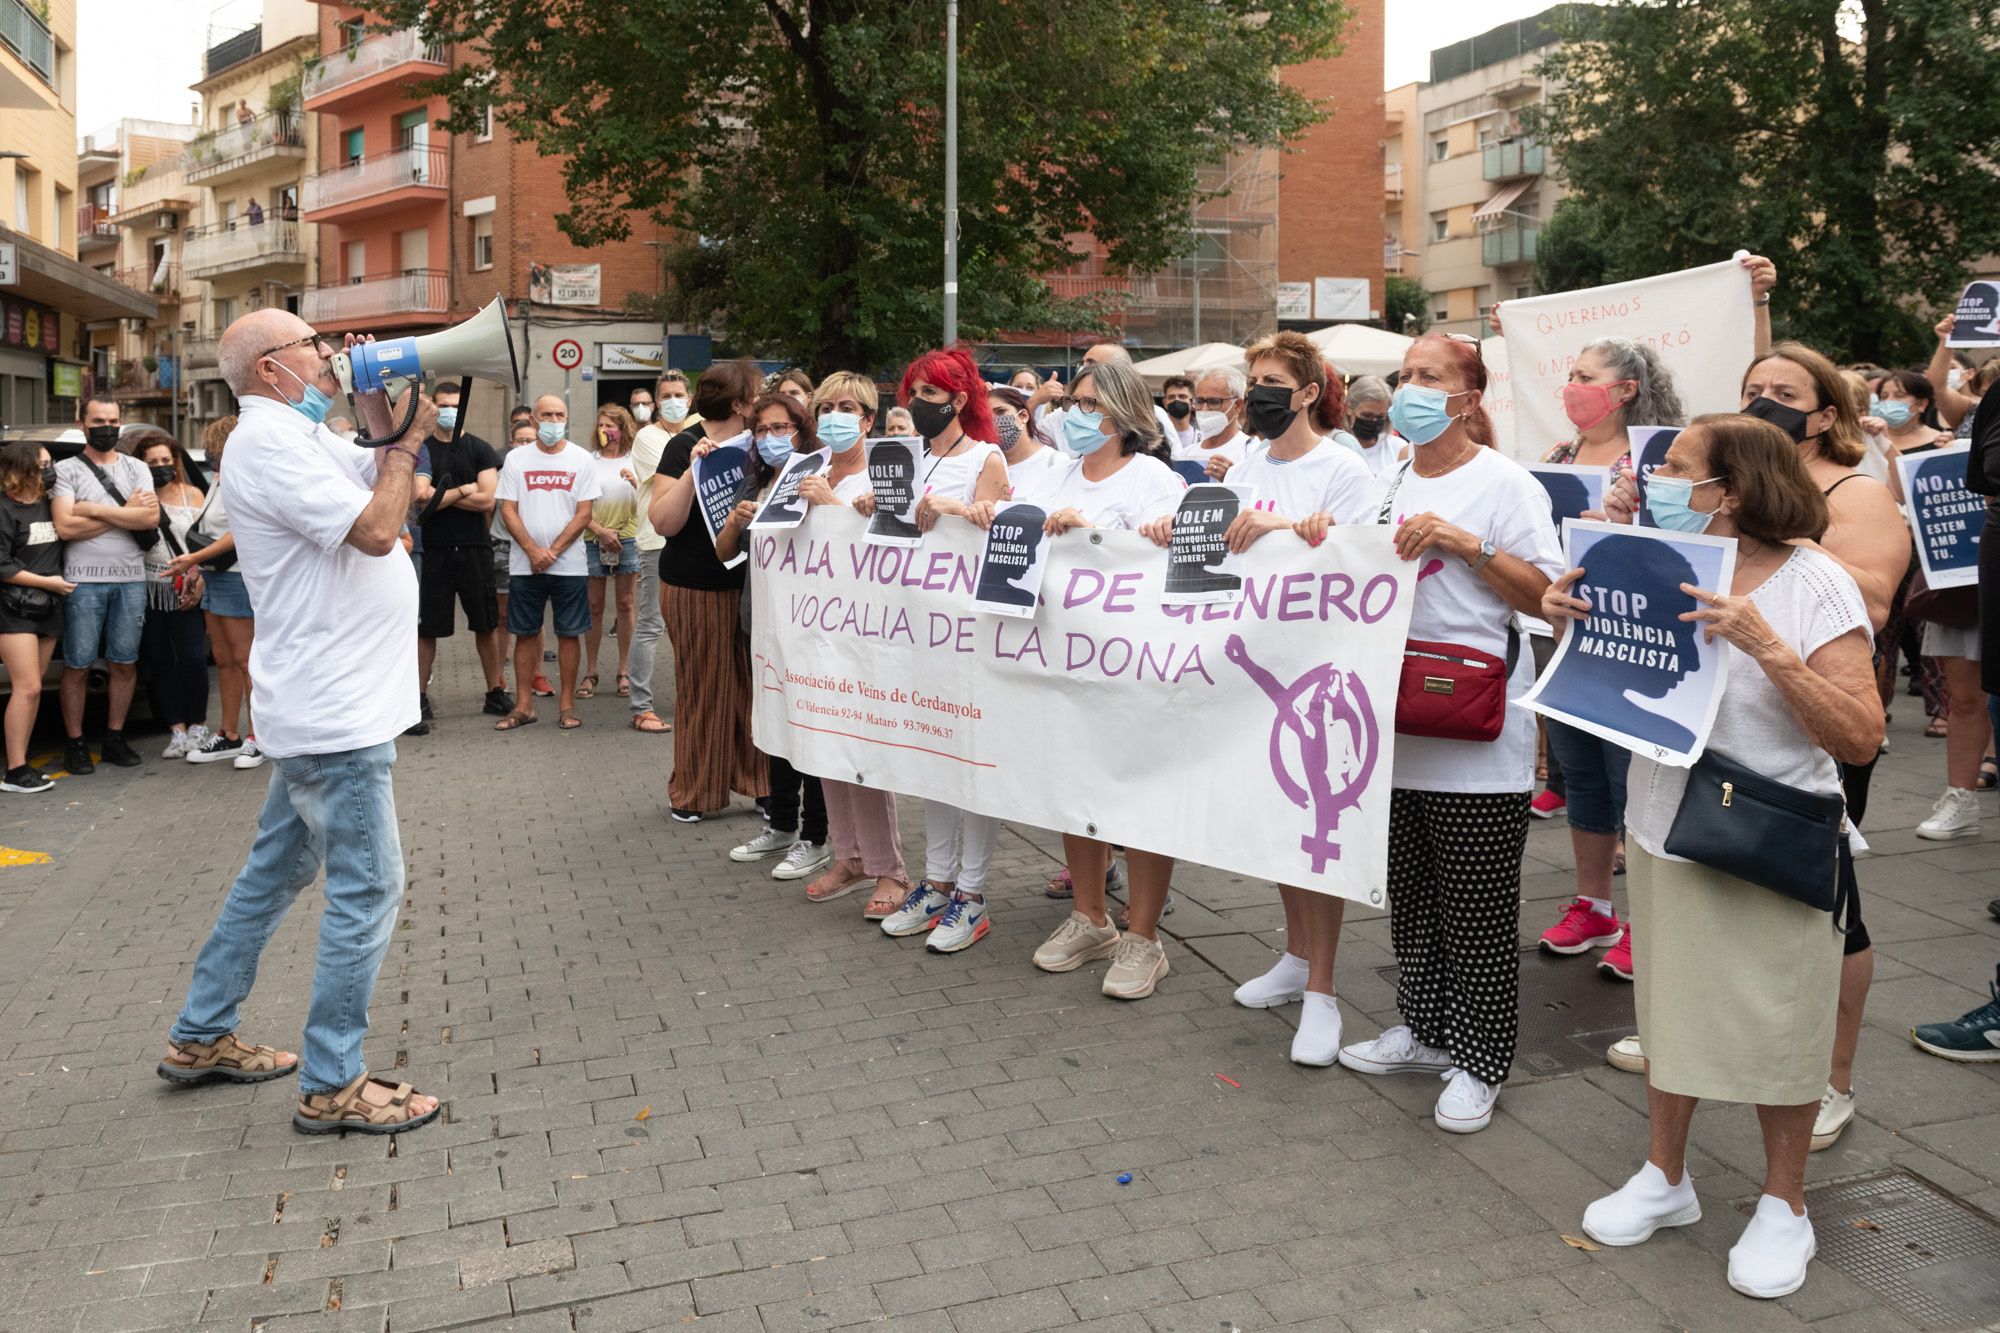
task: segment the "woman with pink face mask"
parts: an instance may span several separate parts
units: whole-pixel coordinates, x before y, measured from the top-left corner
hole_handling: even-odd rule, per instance
[[[1576,894],[1560,921],[1539,937],[1543,951],[1576,956],[1610,946],[1597,965],[1610,976],[1629,981],[1632,976],[1630,928],[1615,914],[1610,883],[1619,869],[1628,751],[1589,733],[1551,720],[1544,724],[1552,771],[1560,767],[1576,867]],[[1687,419],[1668,372],[1652,348],[1620,337],[1592,342],[1577,356],[1561,396],[1577,437],[1546,452],[1543,462],[1612,468],[1614,477],[1632,472],[1628,426],[1680,426]],[[1629,512],[1614,512],[1616,521],[1631,521]],[[1602,518],[1607,514],[1593,510],[1585,517]]]

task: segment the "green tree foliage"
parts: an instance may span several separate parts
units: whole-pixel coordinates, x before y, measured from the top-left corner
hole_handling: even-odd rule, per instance
[[[1390,275],[1385,280],[1383,326],[1393,332],[1410,335],[1425,331],[1430,321],[1430,300],[1428,290],[1419,279],[1398,275]]]
[[[1927,314],[1953,304],[1973,260],[2000,248],[2000,176],[1994,156],[2000,124],[2000,10],[1971,0],[1646,0],[1601,8],[1579,7],[1559,20],[1566,39],[1540,65],[1553,88],[1535,118],[1541,139],[1558,155],[1571,190],[1595,206],[1608,281],[1724,259],[1740,246],[1773,258],[1781,274],[1773,305],[1776,328],[1840,358],[1906,362],[1928,352]]]
[[[1596,206],[1572,194],[1564,198],[1540,230],[1535,273],[1536,290],[1540,293],[1566,292],[1605,284],[1607,267]]]
[[[466,131],[489,100],[499,120],[543,153],[565,158],[566,199],[544,201],[568,236],[585,245],[626,237],[633,219],[651,215],[686,238],[667,254],[672,317],[710,320],[733,345],[824,369],[887,367],[938,338],[942,304],[944,4],[891,0],[386,0],[383,18],[458,44],[470,61],[435,85],[453,99],[448,129]],[[1092,306],[1055,300],[1037,276],[1069,265],[1079,236],[1096,235],[1115,269],[1144,273],[1185,250],[1198,170],[1240,143],[1275,144],[1297,136],[1324,112],[1273,77],[1274,68],[1330,54],[1350,10],[1336,0],[963,0],[960,22],[960,330],[976,338],[1007,328],[1078,327],[1092,322]]]

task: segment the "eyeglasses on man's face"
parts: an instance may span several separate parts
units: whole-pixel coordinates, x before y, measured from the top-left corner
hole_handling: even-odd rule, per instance
[[[315,332],[300,338],[273,346],[260,353],[258,359],[271,356],[279,352],[302,346],[311,345],[318,356],[322,358],[332,357],[336,350],[330,339],[323,335]]]

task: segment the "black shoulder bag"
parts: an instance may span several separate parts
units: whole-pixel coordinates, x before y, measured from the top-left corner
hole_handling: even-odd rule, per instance
[[[85,455],[77,454],[78,459],[91,471],[101,487],[117,506],[122,507],[128,503],[128,497],[121,493],[106,474]],[[127,530],[141,552],[150,550],[158,543],[160,534],[158,527],[138,530]]]
[[[188,535],[188,550],[198,551],[214,545],[220,538],[202,531],[201,526],[219,491],[219,480],[214,489],[209,490],[202,509],[190,527]],[[233,549],[204,562],[204,567],[214,572],[224,572],[234,568],[239,554]],[[163,509],[160,531],[167,537],[170,548],[175,550],[176,555],[185,554],[176,546]]]
[[[1663,846],[1668,853],[1763,887],[1833,915],[1836,928],[1843,936],[1853,930],[1858,910],[1844,795],[1806,792],[1774,780],[1708,749],[1689,770],[1684,794]]]

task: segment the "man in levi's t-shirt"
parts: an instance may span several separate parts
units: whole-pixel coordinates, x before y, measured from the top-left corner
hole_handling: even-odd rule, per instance
[[[515,636],[516,680],[530,681],[539,666],[540,636],[547,608],[553,603],[559,662],[559,726],[567,730],[582,725],[574,710],[574,693],[580,659],[580,637],[590,629],[585,553],[579,543],[601,489],[591,454],[568,439],[567,406],[558,395],[543,395],[535,404],[537,438],[533,447],[514,449],[505,458],[496,492],[504,525],[514,540],[509,563],[508,632]],[[496,723],[496,730],[510,731],[536,721],[532,691],[523,688],[513,712]]]

